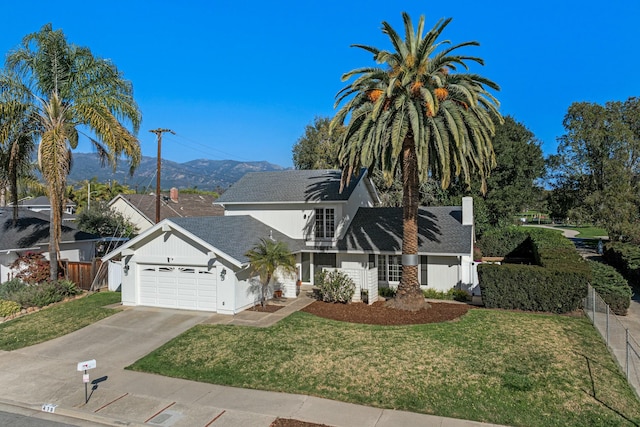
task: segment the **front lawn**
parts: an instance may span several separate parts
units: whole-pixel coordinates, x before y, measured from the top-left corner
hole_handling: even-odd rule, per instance
[[[237,326],[198,325],[135,363],[129,369],[225,385],[311,395],[359,404],[516,426],[611,426],[640,424],[640,404],[610,356],[601,340],[586,318],[476,309],[457,321],[437,324],[386,327],[352,324],[324,319],[299,311],[267,329]]]
[[[59,304],[25,316],[0,324],[0,350],[14,350],[47,341],[70,333],[111,315],[118,311],[104,308],[104,306],[120,302],[121,297],[119,292],[99,292],[86,297]]]

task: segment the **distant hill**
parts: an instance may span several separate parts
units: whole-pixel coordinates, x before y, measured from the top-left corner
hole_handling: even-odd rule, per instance
[[[178,163],[163,158],[161,173],[161,185],[164,190],[174,187],[181,189],[196,187],[201,190],[207,190],[226,189],[248,172],[285,170],[280,166],[264,161],[242,162],[230,160],[216,160],[200,159],[182,163]],[[156,158],[150,157],[143,157],[133,176],[129,176],[127,161],[122,161],[114,172],[110,166],[101,167],[96,153],[73,153],[73,165],[67,183],[72,185],[78,182],[96,177],[101,182],[116,180],[120,183],[129,185],[133,189],[137,188],[141,190],[147,186],[155,189],[156,181],[155,175],[156,169]]]

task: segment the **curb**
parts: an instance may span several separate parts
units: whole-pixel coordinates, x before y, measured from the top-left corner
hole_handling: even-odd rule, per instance
[[[47,413],[90,422],[106,426],[119,427],[125,426],[138,427],[143,427],[146,425],[131,421],[115,419],[92,414],[78,410],[58,406],[54,406],[54,411],[49,411],[43,410],[46,404],[40,405],[31,404],[0,398],[0,404],[35,412]]]

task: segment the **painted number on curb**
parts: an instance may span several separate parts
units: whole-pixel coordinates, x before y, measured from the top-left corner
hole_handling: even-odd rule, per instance
[[[58,406],[54,404],[43,404],[42,409],[43,412],[54,413],[55,413],[55,408]]]

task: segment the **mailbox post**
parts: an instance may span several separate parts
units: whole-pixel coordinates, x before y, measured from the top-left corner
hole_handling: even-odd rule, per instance
[[[89,377],[88,370],[96,368],[96,359],[90,360],[78,363],[77,370],[81,372],[84,371],[83,376],[83,382],[85,386],[85,404],[88,403],[88,383],[90,382]]]

